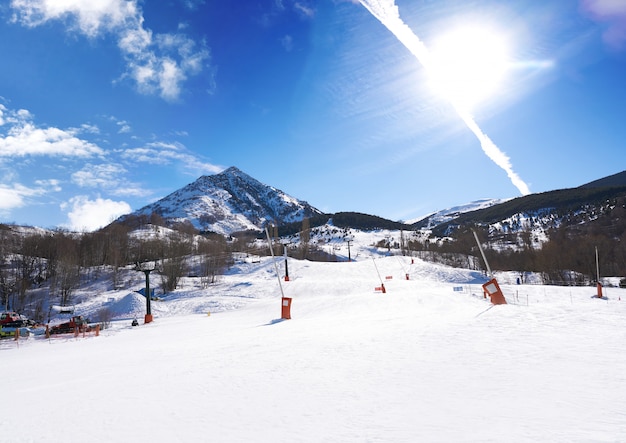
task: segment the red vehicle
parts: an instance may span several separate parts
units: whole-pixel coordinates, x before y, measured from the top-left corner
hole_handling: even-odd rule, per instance
[[[84,331],[89,332],[90,329],[87,321],[81,316],[74,316],[67,322],[52,326],[49,329],[49,334],[54,334],[73,333],[77,331],[81,332]]]
[[[5,311],[0,314],[0,325],[19,320],[23,320],[21,316],[15,312],[9,311]]]

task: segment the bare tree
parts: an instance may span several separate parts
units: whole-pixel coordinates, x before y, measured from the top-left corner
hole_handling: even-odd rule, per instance
[[[221,236],[213,236],[212,239],[203,239],[198,245],[198,253],[201,257],[200,268],[200,275],[203,288],[207,288],[209,284],[215,283],[217,276],[222,274],[224,270],[227,266],[231,255],[228,249],[225,239]]]
[[[114,289],[121,285],[119,269],[124,265],[132,261],[130,259],[131,254],[130,250],[129,229],[126,225],[114,224],[107,228],[105,235],[105,254],[104,263],[112,267],[112,282]]]
[[[70,234],[59,231],[54,232],[54,238],[56,246],[56,256],[57,260],[53,280],[53,286],[57,292],[62,306],[66,306],[70,304],[73,293],[78,287],[80,283],[80,249],[79,240]]]
[[[310,233],[310,223],[309,219],[305,217],[302,221],[302,229],[300,232],[300,258],[304,259],[308,257],[307,256],[309,251]]]
[[[163,251],[164,251],[161,269],[161,275],[162,287],[165,292],[170,292],[175,290],[181,277],[184,275],[187,268],[186,261],[187,256],[191,255],[193,243],[190,237],[180,233],[174,232],[167,237],[163,242]]]

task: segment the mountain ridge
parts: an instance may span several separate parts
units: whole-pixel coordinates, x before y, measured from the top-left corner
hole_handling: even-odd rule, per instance
[[[599,179],[593,181],[580,186],[580,188],[588,188],[607,187],[622,186],[626,186],[626,171],[622,171],[622,172],[615,174]]]
[[[460,227],[467,227],[475,225],[490,225],[508,220],[515,217],[524,217],[530,219],[534,223],[542,223],[537,219],[547,216],[551,218],[550,225],[556,225],[575,220],[579,223],[596,219],[599,212],[611,211],[610,206],[620,206],[620,201],[626,198],[626,185],[620,186],[586,187],[570,188],[543,192],[515,198],[496,205],[461,214],[455,218],[435,226],[433,230],[433,234],[443,236]],[[601,209],[608,205],[607,210]],[[585,212],[589,217],[584,217]]]
[[[262,230],[268,223],[279,224],[300,221],[304,218],[322,213],[306,202],[293,197],[274,187],[262,183],[233,166],[217,174],[202,176],[193,182],[173,192],[165,197],[130,214],[121,217],[117,220],[123,222],[133,217],[151,217],[155,214],[162,219],[165,225],[171,226],[182,223],[191,223],[196,230],[226,234],[249,230]]]
[[[297,232],[303,219],[309,217],[311,226],[322,224],[333,217],[344,227],[352,223],[356,227],[364,229],[386,229],[427,230],[437,237],[446,237],[459,227],[492,226],[492,230],[504,229],[509,231],[539,227],[546,229],[567,220],[584,221],[583,213],[597,211],[608,201],[614,201],[626,195],[626,171],[573,188],[555,190],[509,199],[483,199],[435,212],[411,222],[395,222],[381,217],[354,212],[339,212],[335,214],[326,214],[303,201],[289,195],[278,189],[260,182],[233,166],[218,174],[201,176],[197,180],[159,200],[119,219],[123,221],[135,217],[157,217],[166,226],[189,223],[197,230],[228,234],[240,231],[260,231],[269,223],[280,226],[284,232]]]

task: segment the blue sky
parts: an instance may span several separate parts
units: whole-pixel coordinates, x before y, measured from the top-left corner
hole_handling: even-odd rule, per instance
[[[477,199],[516,197],[522,193],[504,169],[485,153],[447,93],[451,83],[435,88],[436,78],[451,75],[468,92],[480,92],[479,99],[463,106],[531,193],[573,187],[625,170],[626,123],[626,2],[619,0],[471,1],[397,0],[400,18],[434,57],[448,53],[441,42],[452,41],[462,62],[443,72],[424,65],[361,3],[345,0],[174,0],[164,1],[10,0],[0,7],[0,222],[91,230],[160,198],[203,176],[235,166],[257,179],[328,212],[359,211],[397,220],[409,219]],[[458,29],[488,30],[486,43],[474,43],[473,34],[459,34]],[[503,41],[504,64],[481,56],[498,52],[488,45]],[[472,60],[480,60],[479,83],[463,84],[472,71]],[[496,82],[485,73],[495,70],[504,67]]]

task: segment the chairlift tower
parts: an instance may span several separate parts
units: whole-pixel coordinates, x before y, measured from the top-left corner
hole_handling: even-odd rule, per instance
[[[146,303],[146,307],[145,324],[149,323],[153,321],[153,317],[151,313],[151,302],[150,285],[150,281],[149,277],[150,273],[156,269],[156,266],[154,262],[145,262],[143,263],[136,263],[136,267],[135,270],[139,271],[144,272],[146,280],[145,289]]]
[[[285,275],[284,279],[285,281],[289,281],[288,261],[287,244],[288,243],[283,244],[283,245],[285,268]]]

